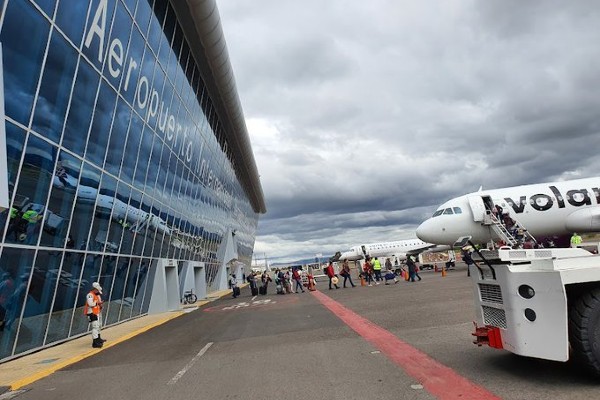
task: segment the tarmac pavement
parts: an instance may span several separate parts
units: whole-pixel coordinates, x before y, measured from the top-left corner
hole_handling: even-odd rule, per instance
[[[98,385],[97,394],[102,398],[125,399],[178,399],[196,397],[223,399],[246,398],[275,399],[418,399],[595,399],[600,393],[598,381],[582,374],[574,363],[559,363],[519,357],[508,352],[472,345],[473,309],[471,282],[466,276],[464,265],[459,264],[443,278],[439,272],[422,272],[423,281],[414,283],[402,281],[397,284],[329,290],[326,282],[319,282],[316,293],[275,295],[273,284],[267,296],[252,297],[246,287],[238,299],[227,296],[203,305],[190,313],[170,313],[137,321],[141,326],[127,328],[122,324],[104,331],[108,346],[98,351],[89,349],[89,336],[78,346],[74,341],[0,365],[0,382],[17,390],[4,394],[17,399],[66,399],[79,397],[90,381]],[[13,367],[22,373],[21,378],[6,379],[5,370],[12,365],[55,365],[42,379],[41,373]],[[52,361],[59,356],[43,352],[72,346],[74,353]],[[116,333],[121,326],[126,332]]]

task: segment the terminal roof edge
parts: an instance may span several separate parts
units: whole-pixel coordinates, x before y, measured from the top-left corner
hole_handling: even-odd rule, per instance
[[[170,0],[190,46],[192,53],[203,76],[211,78],[204,81],[220,119],[224,124],[224,131],[229,145],[236,162],[236,172],[255,212],[266,214],[266,207],[263,192],[242,109],[221,25],[220,18],[215,0]]]

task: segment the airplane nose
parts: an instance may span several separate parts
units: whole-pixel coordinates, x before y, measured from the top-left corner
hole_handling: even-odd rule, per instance
[[[425,242],[430,243],[437,244],[436,240],[440,239],[438,238],[437,230],[431,222],[431,220],[426,220],[417,227],[416,232],[417,237],[421,240]]]

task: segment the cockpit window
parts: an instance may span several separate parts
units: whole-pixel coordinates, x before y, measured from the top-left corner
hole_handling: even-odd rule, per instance
[[[443,208],[442,210],[439,210],[435,211],[433,215],[432,214],[432,218],[435,217],[439,216],[440,215],[444,212]]]
[[[452,208],[448,208],[444,210],[443,214],[446,215],[453,214]]]
[[[462,212],[461,208],[459,207],[453,207],[454,213],[457,214],[461,214]]]

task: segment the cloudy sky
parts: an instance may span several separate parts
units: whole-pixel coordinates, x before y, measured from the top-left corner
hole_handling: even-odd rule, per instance
[[[415,227],[447,199],[479,189],[596,176],[600,167],[600,9],[595,2],[533,1],[441,1],[435,2],[387,0],[356,1],[342,0],[222,0],[217,2],[267,204],[267,213],[260,218],[255,249],[256,256],[281,261],[332,254],[358,244],[414,238]]]

